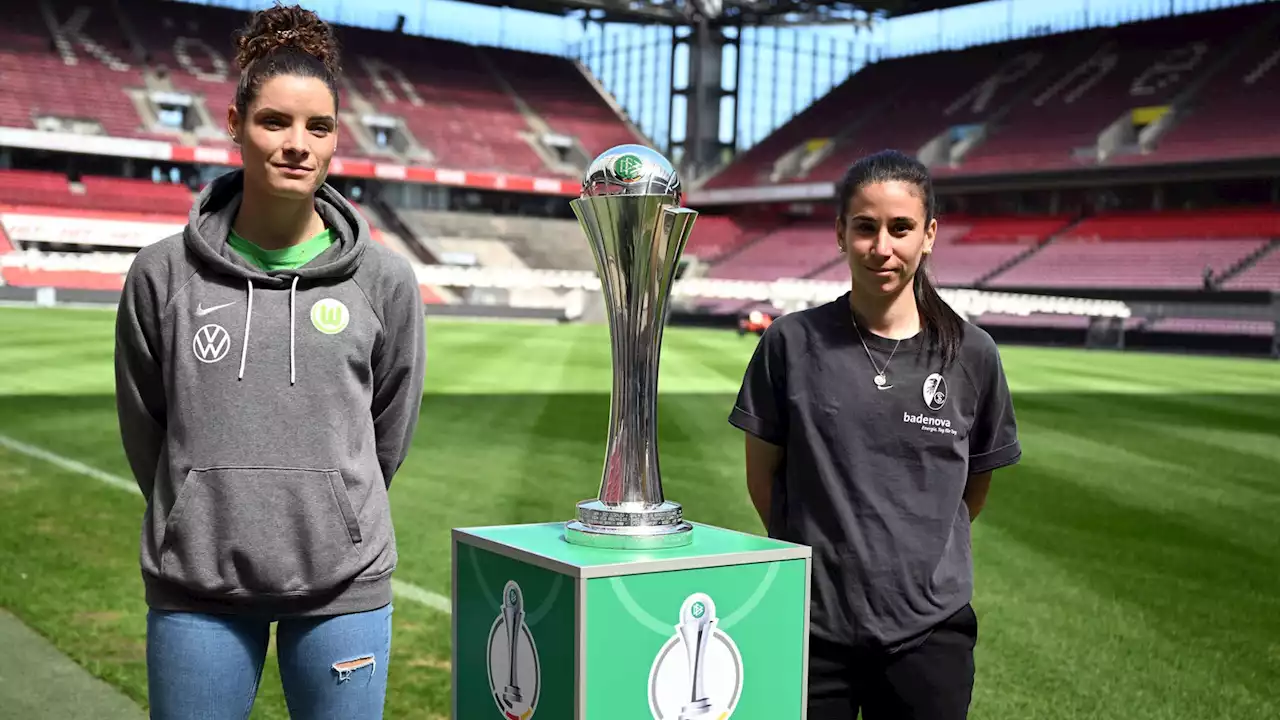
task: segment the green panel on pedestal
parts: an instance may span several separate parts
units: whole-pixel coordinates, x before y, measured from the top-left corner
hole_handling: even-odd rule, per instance
[[[701,601],[717,620],[703,669],[708,694],[716,701],[707,720],[717,720],[729,711],[735,719],[773,720],[802,717],[805,616],[806,560],[788,560],[587,580],[587,645],[588,717],[618,720],[678,720],[688,686],[688,660],[678,631],[683,603]]]
[[[804,717],[810,548],[696,523],[692,543],[682,548],[645,551],[603,549],[574,545],[564,540],[564,523],[458,529],[454,530],[454,716],[457,720],[554,718],[558,720],[677,720],[683,712],[700,709],[699,720],[751,719],[798,720]],[[686,642],[696,642],[696,630],[687,639],[676,629],[683,621],[690,629],[714,619],[702,653],[703,694],[693,698]],[[511,688],[510,641],[502,605],[509,594],[511,605],[525,612],[516,641],[515,685]]]
[[[473,671],[454,678],[458,681],[455,718],[513,718],[523,720],[533,717],[574,718],[575,664],[575,579],[471,545],[457,544],[455,548],[454,667],[466,667]],[[503,592],[514,581],[522,595],[525,613],[518,653],[518,686],[522,689],[523,701],[505,704],[502,693],[507,684],[508,650],[502,611]],[[485,656],[492,654],[492,664]]]

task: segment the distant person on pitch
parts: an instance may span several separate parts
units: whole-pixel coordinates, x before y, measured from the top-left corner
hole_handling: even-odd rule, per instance
[[[254,14],[237,44],[241,78],[227,115],[228,130],[242,153],[244,167],[214,180],[197,198],[184,232],[141,250],[129,271],[119,307],[116,343],[117,405],[124,449],[146,501],[139,557],[148,605],[147,658],[151,718],[247,719],[254,703],[268,647],[271,622],[278,622],[276,651],[291,718],[369,720],[383,717],[391,636],[391,576],[397,562],[388,490],[408,451],[419,418],[425,362],[423,309],[418,284],[408,261],[375,243],[357,209],[325,181],[338,136],[338,52],[329,26],[301,7],[275,7]]]
[[[977,618],[972,606],[971,522],[983,507],[994,470],[1017,462],[1021,455],[1013,409],[998,349],[988,334],[957,316],[937,293],[925,272],[938,227],[931,180],[926,168],[911,157],[888,150],[858,160],[839,183],[835,241],[851,272],[851,290],[835,301],[777,318],[763,335],[748,367],[729,421],[746,432],[746,473],[749,494],[770,536],[813,547],[808,712],[813,718],[884,720],[908,719],[956,720],[967,716],[973,687]]]

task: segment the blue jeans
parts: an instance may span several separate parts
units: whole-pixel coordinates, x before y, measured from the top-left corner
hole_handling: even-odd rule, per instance
[[[148,614],[147,660],[151,719],[156,720],[243,720],[249,717],[255,699],[268,648],[270,619],[150,610]],[[391,604],[374,611],[329,617],[281,619],[277,629],[277,657],[288,708],[292,720],[374,720],[382,718],[387,682],[391,636]]]

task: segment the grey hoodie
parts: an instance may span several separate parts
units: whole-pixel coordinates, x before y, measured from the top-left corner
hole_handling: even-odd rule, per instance
[[[184,232],[142,249],[129,269],[119,307],[115,355],[117,407],[124,450],[146,501],[139,556],[149,607],[207,612],[254,612],[277,616],[334,614],[374,609],[389,603],[397,554],[387,496],[392,479],[406,455],[419,418],[425,363],[423,311],[417,280],[407,260],[372,241],[365,220],[327,183],[317,192],[315,205],[336,239],[324,253],[298,270],[263,272],[244,261],[225,242],[242,197],[243,175],[238,169],[213,181],[197,199]]]

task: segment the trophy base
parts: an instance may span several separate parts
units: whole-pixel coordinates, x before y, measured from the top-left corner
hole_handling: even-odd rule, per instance
[[[509,707],[514,707],[515,704],[523,703],[523,696],[519,688],[511,686],[506,686],[503,691],[503,700],[507,703]]]
[[[596,498],[578,503],[578,518],[565,525],[565,540],[574,544],[593,547],[615,549],[660,549],[686,546],[692,543],[692,525],[683,520],[681,505],[668,501],[651,508],[640,507],[635,509],[624,506],[607,506]]]
[[[712,704],[710,700],[704,699],[687,704],[683,707],[678,720],[690,720],[705,716],[712,711]]]

